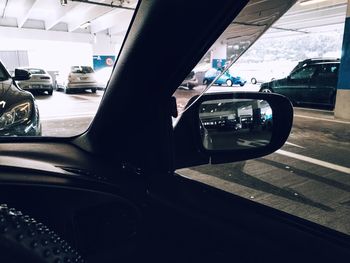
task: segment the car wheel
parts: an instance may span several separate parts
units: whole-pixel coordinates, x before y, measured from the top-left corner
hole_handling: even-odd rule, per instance
[[[253,84],[257,84],[257,79],[253,77],[252,79],[251,77],[251,83]]]
[[[26,262],[30,263],[39,262],[43,263],[48,262],[83,262],[83,260],[79,254],[67,244],[67,242],[62,239],[52,231],[51,231],[44,225],[12,208],[8,208],[6,204],[1,204],[0,207],[0,252],[0,262]]]
[[[228,86],[232,86],[233,84],[232,80],[228,79],[227,81],[226,79],[226,85]]]
[[[65,90],[65,91],[66,94],[70,94],[71,92],[71,90],[70,89],[66,87]]]
[[[272,90],[269,88],[262,88],[261,90],[260,88],[260,92],[267,93],[272,93]]]
[[[50,97],[53,93],[53,88],[52,90],[48,90],[48,95],[50,95]]]
[[[96,93],[96,88],[92,88],[91,91],[92,93]]]

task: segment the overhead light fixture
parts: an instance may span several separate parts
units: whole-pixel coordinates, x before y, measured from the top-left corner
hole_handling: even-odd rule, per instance
[[[85,29],[92,23],[89,21],[80,25],[80,28],[85,28]]]
[[[306,6],[319,3],[327,1],[328,0],[304,0],[300,2],[301,7],[302,6]]]
[[[63,6],[67,5],[68,1],[69,0],[60,0],[61,5]]]

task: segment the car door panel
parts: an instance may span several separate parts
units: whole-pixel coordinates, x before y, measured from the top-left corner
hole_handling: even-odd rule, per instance
[[[24,162],[33,162],[31,153],[26,157],[27,147],[23,144],[15,144],[12,155],[22,152],[21,161],[7,162],[8,177],[3,171],[0,181],[1,197],[3,201],[20,208],[44,222],[50,222],[52,228],[61,232],[67,240],[84,240],[77,243],[80,250],[91,262],[102,262],[103,254],[114,252],[115,258],[127,262],[136,262],[142,259],[150,262],[188,262],[187,260],[207,262],[225,262],[233,260],[240,262],[282,262],[308,261],[327,262],[341,262],[342,258],[349,257],[349,240],[345,235],[299,218],[187,178],[177,174],[154,185],[146,191],[134,188],[139,184],[144,185],[136,173],[121,170],[122,178],[132,186],[129,191],[118,192],[122,184],[107,176],[103,182],[81,175],[75,176],[66,172],[49,174],[43,170],[24,167],[18,169]],[[77,160],[69,161],[62,159],[61,151],[53,150],[51,145],[39,144],[35,160],[45,160],[46,165],[79,166]],[[102,236],[86,230],[92,226],[103,231],[100,224],[111,219],[117,224]],[[106,170],[102,166],[94,168],[97,175],[106,174]],[[37,184],[27,182],[26,177],[37,178]],[[118,212],[120,208],[125,219],[119,218]],[[19,191],[28,198],[24,199],[17,195]],[[39,202],[43,195],[47,198],[45,203]],[[72,216],[74,225],[67,224]],[[142,176],[146,178],[151,175],[146,173]],[[158,253],[152,253],[156,246]],[[30,206],[34,202],[38,206]],[[48,181],[44,178],[53,178]],[[106,215],[103,211],[109,211]],[[50,157],[48,161],[47,152]]]
[[[311,103],[323,105],[334,105],[334,101],[335,97],[337,84],[338,80],[338,70],[339,64],[325,64],[319,66],[319,69],[315,76],[311,79],[310,86],[310,90],[312,99]]]

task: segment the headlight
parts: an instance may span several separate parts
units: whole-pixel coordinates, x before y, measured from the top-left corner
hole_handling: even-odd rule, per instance
[[[2,114],[0,118],[0,130],[2,130],[14,124],[25,122],[27,120],[28,120],[31,114],[31,103],[29,102],[25,102],[14,107],[8,111]]]

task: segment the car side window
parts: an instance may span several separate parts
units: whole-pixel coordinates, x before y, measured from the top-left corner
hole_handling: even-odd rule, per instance
[[[314,74],[316,70],[316,67],[314,66],[310,66],[302,68],[291,74],[290,78],[294,80],[304,79],[308,79],[312,77]]]
[[[321,78],[333,78],[337,77],[338,71],[338,66],[336,65],[329,64],[327,65],[321,65],[318,72],[318,77]]]
[[[2,70],[0,66],[0,81],[5,80],[7,79],[7,75],[6,75],[5,71]]]

